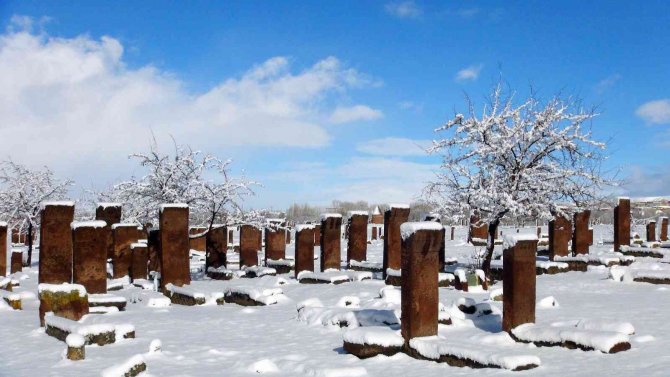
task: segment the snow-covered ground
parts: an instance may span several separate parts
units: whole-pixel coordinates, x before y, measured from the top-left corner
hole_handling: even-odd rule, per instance
[[[13,311],[0,300],[0,376],[98,376],[104,369],[121,364],[137,354],[143,354],[148,368],[144,375],[164,376],[248,376],[265,373],[280,376],[381,376],[508,375],[512,373],[537,376],[628,376],[637,375],[666,376],[670,374],[670,286],[612,280],[607,267],[589,267],[589,271],[537,276],[537,300],[542,302],[536,310],[537,324],[574,323],[580,320],[606,320],[633,324],[636,333],[629,337],[633,349],[615,354],[522,344],[513,344],[522,353],[539,357],[542,363],[538,368],[521,372],[511,372],[499,369],[476,369],[452,367],[445,364],[414,359],[404,354],[382,356],[361,360],[343,351],[343,334],[349,329],[323,323],[324,316],[307,318],[298,312],[297,307],[320,306],[335,312],[354,307],[399,310],[399,295],[388,292],[380,299],[380,290],[385,287],[383,280],[363,280],[334,285],[297,283],[292,274],[226,281],[202,280],[192,282],[191,289],[208,297],[208,304],[192,307],[173,305],[163,307],[160,293],[133,287],[109,293],[127,297],[126,311],[86,316],[83,323],[133,324],[137,337],[104,346],[86,346],[86,360],[70,361],[64,358],[66,344],[49,336],[38,325],[37,268],[25,268],[15,292],[23,296],[23,311]],[[440,334],[470,347],[500,330],[501,302],[488,301],[489,292],[466,293],[450,288],[440,288],[440,301],[448,310],[461,297],[473,298],[477,303],[488,302],[494,313],[485,318],[465,317],[450,326],[440,325]],[[284,293],[276,296],[276,305],[245,308],[234,304],[217,305],[212,296],[218,297],[232,287],[246,287],[259,290],[278,288]],[[455,241],[447,241],[446,256],[464,261],[472,255],[474,248],[463,243],[466,228],[457,228]],[[368,247],[368,260],[381,262],[382,243],[376,242]],[[611,238],[611,228],[597,226],[594,241]],[[154,339],[161,339],[162,352],[148,353]],[[611,244],[591,247],[592,253],[609,251]],[[662,267],[658,259],[644,258],[646,262]],[[535,233],[535,227],[522,229],[522,233]],[[342,259],[346,259],[346,243],[343,239]],[[287,249],[287,256],[293,256],[292,243]],[[516,230],[503,228],[505,234]],[[500,282],[490,289],[500,289]]]

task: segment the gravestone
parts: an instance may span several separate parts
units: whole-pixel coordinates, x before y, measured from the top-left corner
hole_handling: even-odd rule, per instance
[[[401,310],[402,314],[401,327],[401,333],[407,345],[411,338],[437,335],[439,298],[438,291],[438,265],[439,253],[442,246],[440,239],[443,235],[444,229],[438,222],[422,222],[420,223],[404,223],[399,229],[402,234],[401,243],[401,274],[402,278],[401,289]]]
[[[215,226],[206,234],[207,262],[207,267],[218,268],[223,266],[227,266],[227,251],[228,241],[227,237],[229,233],[226,226]]]
[[[107,244],[109,229],[106,222],[101,220],[94,221],[73,222],[71,226],[72,230],[73,248],[73,282],[84,286],[87,292],[92,294],[107,293]]]
[[[97,203],[95,218],[97,220],[105,221],[107,230],[106,235],[107,238],[105,242],[106,246],[107,258],[112,259],[114,254],[113,237],[111,229],[112,225],[121,222],[122,212],[122,205],[119,203]]]
[[[589,228],[590,210],[584,210],[584,211],[575,213],[573,216],[574,227],[574,231],[572,235],[572,251],[574,255],[581,254],[588,254],[590,242]]]
[[[160,272],[161,265],[160,258],[161,254],[160,245],[160,229],[150,229],[148,235],[148,245],[147,243],[149,263],[148,267],[149,271]]]
[[[0,276],[7,276],[7,261],[8,257],[7,252],[7,234],[8,224],[5,222],[0,222]]]
[[[73,258],[71,225],[74,217],[74,202],[46,202],[41,211],[40,244],[39,273],[38,282],[56,284],[72,282],[72,268]]]
[[[656,241],[656,223],[655,221],[651,221],[647,224],[646,229],[646,236],[647,242],[652,242]]]
[[[163,288],[168,284],[179,286],[190,284],[189,235],[189,209],[187,204],[163,204],[160,209],[159,218],[161,261],[161,288]]]
[[[666,217],[661,217],[660,222],[660,235],[659,240],[662,241],[668,241],[668,218]]]
[[[389,210],[385,211],[384,216],[384,231],[383,254],[383,273],[385,278],[387,275],[387,269],[400,270],[401,266],[401,248],[400,225],[408,220],[410,209],[408,205],[391,205]]]
[[[23,253],[22,249],[13,249],[12,252],[10,260],[10,274],[13,274],[18,272],[22,272],[23,264]]]
[[[112,224],[112,228],[114,252],[112,257],[113,271],[113,279],[121,278],[125,276],[130,276],[131,265],[132,263],[131,244],[138,241],[137,225],[125,223]]]
[[[130,245],[132,257],[131,273],[130,276],[132,280],[141,279],[148,279],[148,249],[147,244],[141,243],[134,243]]]
[[[322,215],[320,231],[321,231],[320,250],[320,268],[322,272],[328,269],[334,269],[339,270],[341,265],[341,242],[340,238],[342,223],[342,219],[341,215],[332,213]]]
[[[295,268],[294,270],[296,278],[301,271],[314,271],[314,225],[297,225],[295,228]]]
[[[348,265],[353,260],[361,262],[367,260],[367,232],[368,220],[369,218],[367,212],[354,212],[349,215],[348,223],[349,231],[349,236],[347,244],[347,259]]]
[[[203,233],[208,229],[204,227],[191,227],[189,230],[189,245],[190,249],[204,252],[206,249],[206,235],[194,237]]]
[[[630,199],[622,197],[618,199],[618,205],[614,209],[614,251],[619,251],[620,247],[626,245],[626,246],[630,245]]]
[[[261,230],[252,225],[246,224],[241,226],[240,227],[240,255],[239,260],[240,268],[244,266],[248,267],[257,266],[258,264],[258,258],[259,244],[258,240],[261,234]]]
[[[503,330],[509,332],[516,327],[522,324],[535,322],[536,290],[536,262],[537,238],[533,236],[521,235],[523,236],[506,236],[504,241],[503,262]]]
[[[572,225],[570,221],[563,216],[556,216],[553,220],[549,221],[548,231],[549,233],[549,252],[550,260],[554,260],[556,256],[564,257],[568,256],[568,246],[572,233],[571,229]]]
[[[267,267],[268,260],[276,260],[285,259],[286,241],[286,231],[284,228],[270,227],[265,227],[265,263]]]

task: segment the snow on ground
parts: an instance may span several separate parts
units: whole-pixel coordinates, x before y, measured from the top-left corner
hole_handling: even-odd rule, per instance
[[[542,325],[561,323],[630,323],[636,332],[630,336],[632,350],[610,355],[595,351],[570,350],[559,347],[539,347],[529,344],[520,344],[514,349],[540,358],[542,366],[529,371],[513,372],[496,369],[459,368],[428,361],[416,360],[402,353],[391,357],[382,356],[361,360],[342,351],[343,335],[349,329],[316,321],[300,321],[297,303],[316,302],[326,308],[398,308],[399,294],[387,289],[380,300],[380,290],[385,287],[383,280],[364,280],[338,284],[298,284],[291,274],[225,281],[202,280],[193,282],[192,289],[210,298],[237,287],[249,287],[261,290],[280,288],[284,297],[275,304],[261,307],[244,307],[233,304],[218,305],[211,298],[205,305],[192,307],[172,305],[159,293],[132,286],[111,293],[127,298],[126,311],[86,316],[84,324],[135,325],[136,339],[122,339],[111,345],[86,347],[86,360],[71,361],[64,359],[66,344],[46,335],[39,326],[37,292],[37,261],[32,268],[23,269],[26,277],[14,291],[23,297],[23,311],[13,311],[0,301],[0,376],[100,376],[103,370],[123,364],[141,354],[149,369],[142,376],[250,376],[260,374],[276,376],[380,376],[509,375],[513,373],[536,376],[629,376],[634,375],[667,376],[670,360],[667,351],[670,347],[670,287],[636,282],[618,282],[609,278],[609,269],[605,267],[589,267],[589,271],[537,276],[537,301],[550,297],[560,305],[539,304],[536,312],[537,324]],[[456,345],[460,339],[471,347],[473,339],[484,339],[498,331],[502,302],[488,301],[491,291],[502,288],[499,282],[487,292],[465,293],[449,288],[440,288],[440,303],[451,309],[463,296],[496,308],[486,321],[455,321],[455,327],[440,326],[441,336],[452,336]],[[464,261],[470,258],[475,248],[464,243],[466,228],[456,228],[456,241],[447,241],[447,256]],[[378,242],[368,246],[368,260],[381,263],[382,244]],[[596,226],[595,242],[610,237],[610,228]],[[611,244],[591,247],[593,253],[608,252]],[[522,229],[521,233],[535,234],[536,227]],[[644,263],[662,263],[658,259],[644,258]],[[293,245],[288,245],[287,256],[293,256]],[[503,233],[513,233],[514,229],[503,228]],[[160,351],[148,352],[159,344]]]

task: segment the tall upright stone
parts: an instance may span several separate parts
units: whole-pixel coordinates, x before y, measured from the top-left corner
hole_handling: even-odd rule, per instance
[[[207,267],[218,268],[227,265],[228,229],[222,225],[211,227],[211,229],[207,232],[206,238],[207,260]]]
[[[314,228],[314,233],[313,231],[314,237],[314,246],[320,246],[321,234],[321,226],[320,224],[316,224]]]
[[[96,220],[105,221],[107,229],[107,239],[105,240],[107,253],[107,258],[113,258],[114,251],[113,240],[113,234],[111,230],[112,225],[121,222],[122,212],[122,204],[118,203],[97,203],[96,212],[95,216]]]
[[[654,221],[650,221],[646,226],[646,236],[647,242],[652,242],[656,241],[656,222]]]
[[[659,240],[662,241],[668,241],[668,217],[661,217],[660,220],[660,231]]]
[[[334,269],[339,270],[341,265],[341,241],[340,239],[342,223],[342,215],[335,213],[331,213],[322,215],[321,223],[320,254],[320,268],[322,272],[328,269]]]
[[[265,242],[265,263],[267,267],[268,260],[276,260],[285,259],[286,243],[286,230],[281,227],[277,227],[271,226],[265,228],[265,234],[264,232]]]
[[[522,324],[535,322],[536,290],[536,265],[537,237],[530,235],[517,235],[513,236],[505,236],[503,256],[503,331],[509,332],[516,327]]]
[[[130,276],[132,262],[131,245],[132,244],[138,241],[137,224],[122,223],[118,223],[111,226],[112,228],[114,251],[112,258],[113,270],[113,278],[121,278],[125,276]]]
[[[165,204],[160,207],[159,219],[161,254],[161,289],[170,283],[176,286],[182,286],[190,283],[189,244],[189,209],[187,204]]]
[[[572,251],[574,255],[581,254],[589,254],[590,237],[589,228],[590,210],[585,210],[583,211],[574,213],[573,217],[574,229],[572,236]]]
[[[439,298],[438,291],[438,262],[444,228],[437,222],[407,223],[400,225],[401,241],[401,274],[402,278],[401,291],[401,309],[402,313],[401,332],[406,344],[413,338],[437,335]]]
[[[456,227],[452,226],[450,228],[450,240],[452,241],[454,240],[455,228]]]
[[[614,209],[614,251],[619,251],[620,247],[626,245],[626,246],[630,245],[630,199],[622,197],[618,199],[618,205]]]
[[[401,246],[400,225],[403,223],[408,221],[410,209],[408,205],[395,205],[391,204],[389,210],[385,211],[384,216],[383,263],[383,273],[385,278],[387,275],[387,269],[400,270],[401,266]]]
[[[84,286],[87,292],[95,294],[107,292],[107,274],[106,270],[107,260],[107,242],[109,230],[105,221],[99,220],[94,221],[74,222],[71,224],[73,245],[73,282]]]
[[[228,242],[231,244],[235,243],[234,242],[234,233],[233,229],[230,229],[228,232]]]
[[[297,225],[295,228],[295,268],[294,270],[296,278],[301,271],[314,271],[314,225]]]
[[[291,229],[287,227],[286,230],[286,234],[285,238],[286,244],[290,244],[291,242]]]
[[[148,268],[151,273],[151,271],[160,272],[161,270],[161,260],[160,233],[160,229],[150,229],[148,233],[148,243],[147,245],[148,249],[149,263]]]
[[[484,223],[480,223],[480,218],[476,214],[470,215],[470,221],[469,232],[471,241],[485,242],[488,238],[488,226]]]
[[[372,226],[371,229],[371,240],[377,240],[378,238],[378,228],[376,226]]]
[[[13,274],[18,272],[22,272],[23,264],[23,249],[13,249],[12,252],[10,260],[10,274]]]
[[[371,215],[371,223],[374,224],[383,224],[384,222],[384,216],[380,210],[379,206],[375,206]]]
[[[347,259],[348,265],[352,260],[361,262],[367,260],[367,229],[369,217],[367,212],[362,211],[360,212],[351,212],[348,219],[349,235],[347,246]]]
[[[52,284],[69,283],[72,281],[72,275],[73,257],[71,225],[74,217],[74,202],[48,202],[43,205],[41,212],[40,243],[39,274],[38,279],[39,283],[48,283]]]
[[[554,260],[556,256],[564,257],[568,256],[568,246],[572,233],[572,225],[570,221],[563,216],[556,216],[553,220],[549,221],[548,229],[549,235],[549,252],[550,260]]]
[[[248,267],[257,266],[258,262],[259,243],[258,240],[261,235],[261,230],[252,225],[246,224],[241,226],[240,227],[240,255],[239,260],[240,268],[244,266]]]
[[[202,234],[208,229],[204,227],[190,227],[189,230],[189,245],[190,249],[204,252],[206,249],[206,235]]]
[[[7,276],[7,261],[8,257],[7,252],[7,236],[8,224],[5,222],[0,222],[0,276]]]
[[[147,244],[143,243],[133,243],[130,247],[131,249],[132,261],[130,273],[130,276],[133,281],[139,279],[148,279],[148,249]]]

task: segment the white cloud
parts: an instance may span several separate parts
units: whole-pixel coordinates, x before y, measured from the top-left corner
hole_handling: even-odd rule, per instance
[[[325,127],[338,104],[351,89],[375,84],[362,74],[344,66],[336,57],[328,57],[298,72],[293,71],[286,57],[274,57],[250,69],[240,76],[226,79],[204,92],[188,92],[186,84],[170,73],[149,65],[138,68],[128,68],[123,59],[124,48],[118,40],[105,36],[98,40],[83,35],[73,38],[56,38],[43,33],[35,34],[21,27],[31,27],[29,20],[17,17],[17,23],[0,36],[0,138],[3,148],[17,161],[34,165],[43,164],[66,166],[70,169],[92,169],[95,165],[123,163],[128,153],[147,149],[152,132],[161,140],[172,134],[179,143],[188,143],[197,148],[212,150],[225,146],[260,146],[317,147],[329,144],[330,136]],[[353,104],[350,117],[367,118],[382,116],[380,111]]]
[[[423,104],[421,103],[417,103],[410,101],[403,101],[399,103],[399,107],[404,110],[412,110],[420,114],[423,110]]]
[[[386,12],[396,17],[401,18],[418,18],[423,12],[421,8],[413,1],[405,1],[403,2],[398,2],[386,3],[385,8]]]
[[[481,71],[483,67],[483,63],[478,65],[472,65],[463,69],[459,70],[456,75],[455,80],[458,81],[477,80]]]
[[[349,107],[337,107],[330,116],[330,122],[335,124],[348,123],[359,121],[369,121],[379,119],[383,117],[383,113],[379,110],[374,109],[364,105],[357,105]]]
[[[371,140],[357,145],[357,151],[373,155],[386,156],[427,156],[425,149],[431,144],[431,140],[417,140],[402,138],[387,137],[385,138]]]
[[[628,174],[624,180],[622,187],[623,194],[633,197],[664,196],[670,195],[670,176],[664,173],[670,166],[655,166],[645,167],[634,165],[628,168]]]
[[[644,120],[650,124],[670,124],[670,99],[659,99],[661,100],[656,100],[645,103],[638,107],[636,111],[636,115]]]
[[[596,84],[594,88],[597,93],[601,94],[603,93],[612,87],[621,79],[621,75],[617,73],[609,76],[600,81]]]

